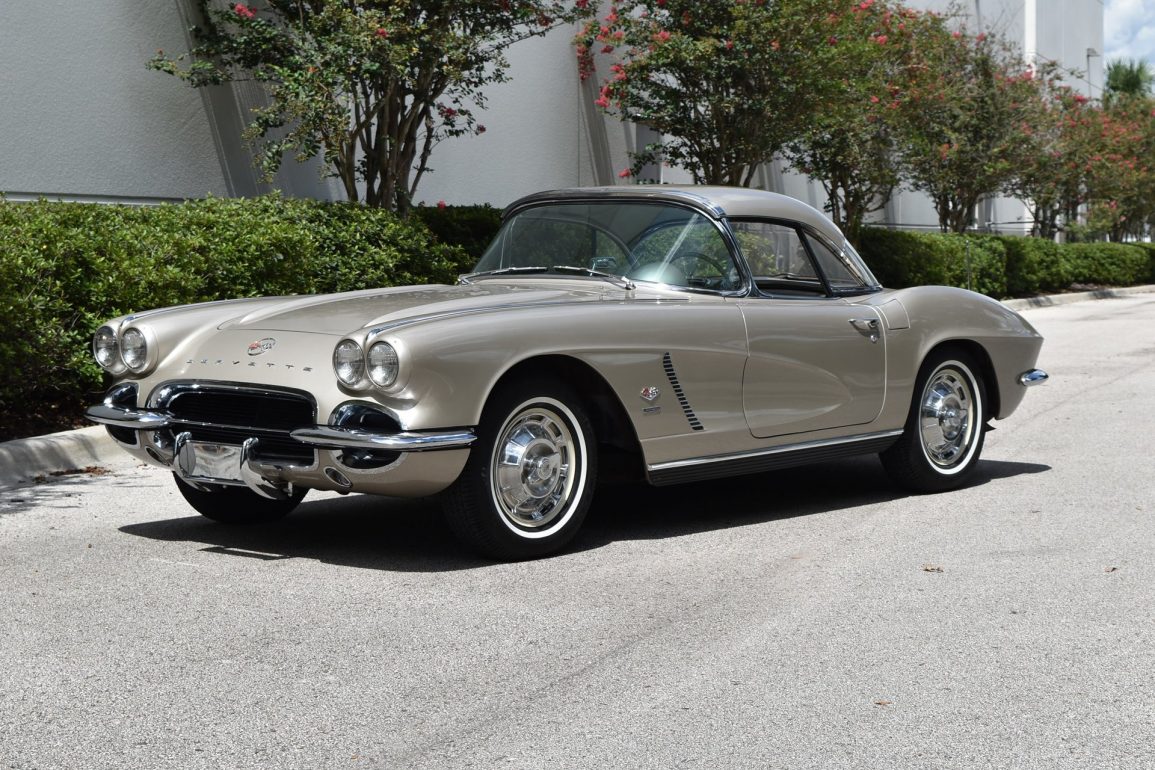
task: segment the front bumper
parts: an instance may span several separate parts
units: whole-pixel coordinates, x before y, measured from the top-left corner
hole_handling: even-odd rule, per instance
[[[290,493],[293,486],[342,492],[358,492],[404,497],[426,496],[442,491],[456,479],[468,458],[468,447],[477,439],[473,430],[466,428],[438,431],[406,431],[380,432],[358,427],[323,425],[294,429],[278,437],[281,447],[288,440],[312,460],[292,459],[263,451],[259,429],[246,436],[244,428],[207,422],[192,423],[164,409],[142,409],[109,400],[86,409],[87,419],[106,426],[122,448],[145,462],[170,470],[194,487],[209,485],[244,485],[266,498],[280,498]],[[234,449],[239,466],[233,474],[204,473],[198,465],[198,445],[203,445],[189,429],[228,430],[236,434],[236,439],[211,443]]]

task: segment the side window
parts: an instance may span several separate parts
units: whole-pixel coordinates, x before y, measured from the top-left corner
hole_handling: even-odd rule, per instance
[[[856,274],[848,260],[834,250],[821,239],[814,237],[808,237],[807,239],[823,273],[834,291],[860,290],[866,287],[861,277]]]
[[[629,275],[635,279],[660,282],[675,286],[714,290],[732,290],[740,288],[741,281],[726,242],[717,228],[703,217],[696,214],[688,220],[666,223],[648,231],[632,246],[631,255],[633,262]]]
[[[792,296],[824,296],[827,292],[819,278],[799,231],[791,226],[777,223],[753,221],[732,221],[731,225],[752,272],[757,288],[764,294]]]

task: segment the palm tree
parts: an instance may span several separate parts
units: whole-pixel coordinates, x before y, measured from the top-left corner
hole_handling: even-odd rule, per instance
[[[1108,62],[1105,83],[1105,98],[1109,100],[1120,98],[1131,98],[1152,95],[1152,87],[1155,83],[1155,72],[1146,60],[1140,59],[1115,59]]]

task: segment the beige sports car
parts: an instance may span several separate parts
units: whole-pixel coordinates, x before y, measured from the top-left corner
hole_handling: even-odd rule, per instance
[[[529,196],[509,206],[501,229],[474,271],[455,284],[377,289],[332,295],[243,299],[148,311],[112,320],[94,335],[94,357],[117,380],[102,402],[87,410],[130,454],[172,471],[182,496],[201,514],[226,524],[271,521],[292,511],[309,489],[409,497],[442,494],[448,525],[468,546],[492,558],[537,557],[563,548],[581,527],[600,477],[628,473],[658,486],[754,472],[874,452],[897,484],[915,492],[943,491],[963,484],[976,469],[989,421],[1011,416],[1030,387],[1048,378],[1035,364],[1043,339],[1023,318],[993,299],[952,287],[882,288],[837,228],[814,208],[782,195],[746,189],[650,186],[560,190]]]

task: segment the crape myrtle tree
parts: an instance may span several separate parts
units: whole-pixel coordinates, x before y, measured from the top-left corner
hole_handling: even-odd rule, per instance
[[[1087,237],[1105,237],[1113,241],[1142,237],[1155,208],[1155,107],[1149,98],[1110,101],[1104,108],[1095,111],[1096,120],[1092,126],[1095,151],[1085,164],[1088,177],[1088,192]]]
[[[1043,92],[1055,66],[1045,62],[1029,65],[1002,40],[981,33],[975,36],[948,30],[946,19],[939,18],[937,28],[929,27],[919,34],[926,66],[916,73],[901,104],[901,128],[897,133],[900,154],[909,185],[926,193],[933,201],[943,232],[963,232],[972,225],[974,209],[981,198],[1009,190],[1017,169],[1029,159],[1030,147],[1022,139],[1022,126],[1034,124],[1044,103]]]
[[[506,50],[513,44],[591,15],[590,0],[265,0],[223,5],[213,0],[200,0],[201,24],[192,30],[194,44],[190,52],[174,57],[159,51],[149,66],[179,77],[195,88],[248,79],[263,84],[269,100],[266,107],[256,110],[245,136],[259,147],[258,163],[269,177],[289,154],[302,161],[320,155],[332,175],[338,177],[349,200],[402,211],[408,209],[435,145],[444,138],[485,131],[474,111],[485,104],[483,86],[507,80]]]
[[[828,59],[836,88],[834,96],[812,113],[785,147],[785,156],[797,170],[820,182],[827,195],[827,210],[853,243],[857,241],[867,215],[884,207],[901,178],[894,146],[894,135],[913,72],[922,67],[920,39],[924,26],[935,24],[933,18],[895,3],[866,0],[852,3],[826,15],[826,46],[838,54]]]
[[[611,3],[605,16],[589,21],[575,41],[582,78],[595,77],[599,61],[610,62],[596,103],[606,112],[648,126],[661,134],[661,141],[634,152],[631,168],[621,172],[625,178],[658,159],[687,170],[698,184],[750,185],[759,166],[769,161],[799,130],[810,116],[837,88],[828,71],[839,50],[825,43],[830,34],[825,20],[832,7],[846,4],[830,0],[621,0]]]
[[[1087,97],[1064,85],[1054,84],[1042,97],[1042,101],[1033,121],[1023,121],[1019,127],[1020,138],[1027,151],[1007,187],[1008,192],[1026,203],[1033,219],[1032,234],[1052,240],[1065,225],[1077,221],[1080,207],[1087,201],[1090,173],[1093,167],[1092,159],[1101,152],[1100,110]]]

